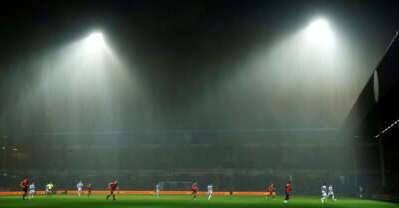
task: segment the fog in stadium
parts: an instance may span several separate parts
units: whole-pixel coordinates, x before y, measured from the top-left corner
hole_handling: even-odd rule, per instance
[[[216,191],[263,191],[269,183],[274,182],[282,193],[287,180],[291,180],[297,194],[319,196],[322,183],[333,184],[341,195],[353,196],[362,185],[371,191],[392,191],[392,184],[398,184],[398,167],[395,163],[397,144],[394,136],[384,138],[389,144],[380,144],[375,132],[349,127],[354,123],[366,122],[365,116],[354,114],[359,98],[385,54],[398,26],[396,10],[371,3],[350,2],[344,3],[304,3],[294,5],[255,1],[251,3],[143,3],[100,3],[83,5],[62,3],[52,4],[29,3],[14,14],[10,11],[8,15],[15,23],[6,18],[0,19],[4,29],[1,35],[0,82],[0,190],[18,190],[19,181],[27,177],[43,186],[49,181],[53,181],[59,189],[74,189],[78,180],[89,181],[97,189],[104,189],[109,181],[119,179],[120,189],[139,190],[153,190],[156,183],[168,184],[165,189],[183,189],[196,180],[204,190],[207,184],[214,184]],[[397,119],[397,110],[389,112],[390,118],[384,120],[380,109],[376,114],[380,122],[371,124],[380,131]],[[381,146],[385,145],[387,154],[381,153]]]

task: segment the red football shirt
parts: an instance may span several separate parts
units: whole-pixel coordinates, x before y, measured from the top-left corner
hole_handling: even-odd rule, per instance
[[[269,193],[270,192],[274,192],[274,185],[272,183],[268,188]]]
[[[291,184],[287,183],[285,187],[285,192],[290,193],[292,190]]]
[[[192,185],[192,190],[194,191],[198,191],[198,186],[195,184]]]
[[[29,181],[27,179],[23,179],[25,180],[21,181],[21,185],[23,188],[27,188],[29,185]]]
[[[117,189],[118,183],[115,183],[113,182],[109,184],[109,189],[113,191],[115,191]]]

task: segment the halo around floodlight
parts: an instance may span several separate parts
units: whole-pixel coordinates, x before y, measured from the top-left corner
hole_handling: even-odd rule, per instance
[[[105,46],[105,42],[103,34],[100,32],[92,32],[85,40],[85,44],[87,48],[92,50],[93,49],[100,49],[104,47]]]
[[[315,44],[319,46],[332,46],[334,41],[333,33],[327,20],[323,18],[318,18],[311,22],[306,29],[306,35],[309,42]]]

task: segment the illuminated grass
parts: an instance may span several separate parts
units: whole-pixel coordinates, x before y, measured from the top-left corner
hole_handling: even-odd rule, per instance
[[[136,208],[147,208],[151,207],[156,208],[223,208],[231,207],[236,208],[259,208],[264,207],[268,208],[281,207],[306,208],[366,208],[398,208],[398,204],[375,201],[368,200],[346,199],[339,199],[335,202],[330,201],[323,205],[320,203],[320,199],[316,197],[293,197],[288,204],[283,204],[281,196],[274,200],[268,200],[262,197],[248,196],[215,196],[212,200],[208,201],[205,196],[199,197],[197,201],[192,200],[191,196],[162,196],[158,200],[154,196],[142,195],[118,196],[116,201],[111,200],[107,201],[103,195],[97,195],[89,198],[85,196],[80,197],[72,196],[38,196],[32,200],[27,200],[23,201],[20,197],[0,197],[0,208],[75,208],[96,208],[100,207],[113,208],[125,208],[129,207]]]

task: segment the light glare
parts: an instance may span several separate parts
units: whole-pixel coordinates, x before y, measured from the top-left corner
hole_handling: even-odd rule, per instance
[[[329,47],[333,46],[334,39],[332,30],[331,29],[327,20],[320,18],[319,18],[310,23],[306,30],[307,39],[310,44],[321,47]]]
[[[101,32],[94,32],[87,37],[85,41],[85,45],[86,45],[88,49],[100,49],[104,47],[105,47],[105,43],[103,35]]]

